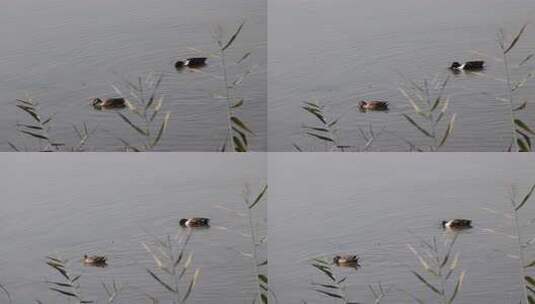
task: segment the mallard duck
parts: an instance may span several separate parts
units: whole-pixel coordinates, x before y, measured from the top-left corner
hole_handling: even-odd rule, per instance
[[[444,228],[453,229],[463,229],[472,228],[471,223],[473,221],[466,219],[451,219],[453,220],[446,221],[442,221],[442,225]]]
[[[191,218],[183,218],[179,220],[179,225],[183,227],[208,227],[210,219],[206,218],[198,217],[193,217]]]
[[[199,68],[205,66],[207,58],[205,57],[195,57],[193,58],[189,58],[185,60],[181,60],[176,62],[175,64],[175,68],[177,69],[181,69],[185,67],[194,68]]]
[[[83,263],[87,265],[98,266],[106,266],[107,264],[107,257],[103,256],[92,256],[84,255],[83,262]]]
[[[357,267],[359,267],[359,257],[355,255],[347,255],[341,256],[337,255],[333,257],[333,263],[338,266]]]
[[[92,104],[94,108],[99,110],[108,109],[118,109],[126,107],[126,100],[123,98],[105,98],[103,99],[99,98],[95,98],[92,100]]]
[[[469,71],[473,71],[482,70],[484,67],[484,61],[467,61],[466,63],[462,64],[458,62],[453,62],[451,66],[450,67],[451,70],[456,71],[465,70]]]
[[[388,102],[384,101],[372,100],[368,101],[360,101],[359,104],[359,109],[364,112],[367,111],[387,111],[389,106]]]

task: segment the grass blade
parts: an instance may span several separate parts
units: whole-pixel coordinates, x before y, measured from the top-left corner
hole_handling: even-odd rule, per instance
[[[245,23],[245,22],[246,21],[242,22],[236,31],[232,36],[225,46],[222,49],[222,51],[224,51],[229,47],[230,47],[241,31]]]

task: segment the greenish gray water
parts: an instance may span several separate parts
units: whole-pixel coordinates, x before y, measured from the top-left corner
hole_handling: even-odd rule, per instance
[[[133,142],[133,131],[113,113],[93,111],[87,100],[93,96],[112,96],[116,94],[111,85],[116,85],[125,90],[125,79],[136,81],[138,77],[151,72],[163,73],[164,77],[159,93],[165,96],[164,109],[173,113],[166,135],[157,149],[165,151],[216,151],[223,144],[226,128],[226,106],[224,101],[211,97],[224,89],[223,80],[213,77],[222,75],[219,59],[211,58],[203,73],[176,73],[174,63],[179,57],[199,55],[188,48],[200,49],[203,56],[215,52],[218,48],[211,34],[219,24],[229,36],[243,20],[247,23],[239,37],[228,51],[229,62],[236,62],[245,52],[252,52],[251,57],[238,68],[234,67],[229,70],[234,80],[247,68],[254,68],[239,92],[246,100],[238,115],[251,126],[257,136],[251,139],[251,149],[262,151],[266,150],[266,38],[266,0],[187,1],[157,0],[151,2],[136,0],[107,0],[85,1],[51,0],[46,2],[33,0],[10,1],[0,0],[0,38],[2,45],[0,52],[0,67],[2,79],[0,86],[0,150],[11,151],[6,141],[17,141],[15,125],[26,120],[26,115],[15,107],[15,98],[25,98],[27,94],[40,102],[45,113],[56,113],[52,135],[66,142],[77,141],[71,125],[85,122],[98,129],[88,146],[88,150],[115,151],[122,145],[115,137],[121,136]]]
[[[399,114],[412,112],[411,106],[398,89],[404,77],[421,83],[424,79],[431,80],[437,75],[443,78],[452,73],[448,69],[452,61],[483,59],[487,61],[486,78],[467,74],[453,75],[445,92],[450,98],[449,110],[457,115],[455,131],[443,151],[505,151],[510,143],[510,127],[507,104],[495,98],[504,96],[505,84],[491,78],[504,78],[503,63],[492,59],[498,55],[497,31],[504,26],[510,34],[515,34],[525,22],[535,20],[535,2],[528,0],[439,0],[435,1],[417,0],[398,1],[384,0],[335,0],[331,1],[313,0],[271,0],[269,7],[269,54],[269,151],[293,151],[292,143],[296,143],[308,151],[324,151],[324,144],[312,138],[303,139],[302,124],[314,124],[314,120],[301,109],[302,102],[316,100],[326,105],[330,117],[342,117],[338,124],[340,144],[362,146],[367,142],[359,134],[358,127],[367,129],[370,124],[378,131],[385,130],[372,147],[372,151],[407,151],[408,147],[402,139],[420,143],[426,139]],[[535,68],[535,61],[517,68],[518,63],[535,49],[535,27],[529,26],[519,43],[511,53],[513,77],[519,79]],[[391,109],[388,113],[362,113],[357,110],[357,102],[363,99],[385,99],[390,101]],[[529,100],[535,93],[535,82],[530,81],[526,87],[516,92],[524,100]],[[521,118],[534,124],[535,110],[530,106]],[[484,57],[474,51],[489,54]]]
[[[4,244],[0,249],[0,281],[10,292],[16,303],[31,303],[37,298],[46,303],[57,303],[58,297],[47,290],[44,280],[59,280],[58,274],[45,264],[45,256],[52,255],[70,260],[70,269],[75,273],[82,273],[81,283],[83,292],[89,299],[103,301],[105,294],[100,281],[108,283],[115,280],[128,287],[119,298],[120,303],[145,303],[144,293],[159,297],[166,304],[165,290],[148,275],[144,268],[154,269],[155,265],[141,243],[153,241],[153,236],[164,237],[176,234],[178,217],[205,216],[211,218],[211,228],[194,232],[187,250],[193,253],[192,268],[200,268],[200,276],[189,303],[250,303],[256,294],[256,279],[252,260],[239,252],[251,252],[251,242],[247,235],[249,231],[247,212],[241,196],[245,184],[249,184],[252,191],[261,188],[265,182],[265,156],[261,154],[234,155],[181,153],[177,154],[139,154],[109,153],[72,154],[2,153],[0,157],[0,182],[3,186],[0,238]],[[82,267],[80,260],[85,253],[108,255],[110,265],[105,268]],[[265,230],[266,213],[262,206],[254,215]],[[0,294],[0,302],[4,303],[4,297]]]
[[[358,271],[335,269],[340,277],[347,276],[347,292],[351,300],[361,303],[374,303],[367,285],[381,282],[385,288],[390,288],[390,294],[381,303],[415,303],[397,289],[406,289],[423,299],[425,303],[432,303],[433,295],[408,270],[422,270],[417,258],[408,250],[407,243],[420,250],[420,239],[430,241],[434,236],[439,240],[450,235],[439,227],[442,220],[452,218],[469,218],[473,220],[474,228],[459,235],[455,249],[460,255],[459,269],[467,271],[464,284],[456,303],[519,303],[522,295],[518,247],[517,241],[509,236],[512,232],[511,209],[509,194],[511,185],[515,185],[519,196],[524,194],[535,181],[534,156],[527,154],[471,153],[405,154],[398,153],[342,154],[335,157],[326,153],[274,153],[269,156],[269,182],[271,191],[269,200],[269,249],[271,286],[279,297],[280,303],[335,303],[313,292],[311,282],[326,282],[324,275],[310,266],[311,259],[318,257],[331,257],[337,254],[359,254],[362,267]],[[535,216],[535,202],[533,198],[521,211],[521,223],[524,241],[531,239],[535,232],[532,221]],[[527,260],[534,252],[528,249]]]

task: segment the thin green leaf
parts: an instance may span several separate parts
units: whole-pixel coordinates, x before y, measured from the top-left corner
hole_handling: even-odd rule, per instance
[[[181,302],[181,303],[185,303],[186,301],[189,297],[193,289],[193,288],[196,284],[199,274],[199,270],[197,269],[194,274],[192,279]]]
[[[237,103],[231,106],[232,109],[237,108],[243,105],[244,103],[244,99],[240,99]]]
[[[525,276],[526,283],[527,281],[530,285],[535,286],[535,281],[532,277],[528,276]]]
[[[32,132],[24,130],[19,130],[19,132],[35,137],[41,139],[48,140],[48,138],[46,136]]]
[[[312,266],[323,272],[325,274],[334,282],[336,281],[336,280],[333,274],[329,268],[325,266],[316,264],[312,264]]]
[[[320,290],[322,289],[313,289],[317,292],[328,296],[331,297],[342,299],[343,299],[343,297],[337,294],[331,292]]]
[[[74,293],[65,291],[60,289],[54,288],[49,288],[50,290],[58,292],[58,293],[72,297],[78,298],[79,297],[75,294]]]
[[[241,31],[245,23],[245,22],[246,21],[242,22],[236,31],[232,36],[230,39],[222,49],[222,51],[224,51],[229,47],[230,47]]]
[[[523,102],[521,105],[520,105],[517,107],[513,109],[513,111],[517,111],[525,109],[528,103],[528,101]]]
[[[414,110],[417,114],[423,115],[423,112],[418,105],[414,100],[403,88],[399,88],[399,89],[401,92],[407,99],[412,106]]]
[[[528,268],[533,267],[535,266],[535,260],[532,261],[532,262],[524,266],[524,268]]]
[[[517,145],[519,149],[519,152],[529,152],[530,150],[526,142],[523,140],[519,138],[517,138]]]
[[[237,64],[241,63],[243,61],[251,55],[251,52],[248,52],[242,56],[237,62]]]
[[[336,142],[335,141],[329,137],[324,136],[310,132],[306,132],[306,134],[307,134],[314,137],[324,141],[334,142],[332,143]]]
[[[523,122],[523,121],[519,119],[515,119],[514,122],[517,126],[523,129],[529,133],[533,135],[535,135],[535,132],[529,128],[529,126]]]
[[[126,116],[119,112],[117,112],[117,113],[123,120],[124,121],[129,125],[135,130],[139,133],[145,136],[147,136],[147,132],[143,130],[139,127],[137,126],[129,120]]]
[[[17,152],[21,152],[20,151],[13,143],[9,142],[7,142],[11,149],[12,149]]]
[[[530,189],[521,202],[516,208],[515,206],[515,211],[517,211],[524,206],[529,199],[535,189],[535,184],[533,184]]]
[[[38,122],[40,122],[40,118],[33,107],[31,107],[20,105],[15,105],[19,108],[23,110],[30,115]]]
[[[259,274],[258,277],[258,279],[262,282],[266,284],[268,284],[268,279],[265,275],[261,274]]]
[[[266,193],[268,188],[268,187],[266,184],[261,191],[257,196],[254,201],[248,208],[251,209],[260,202]],[[266,263],[267,265],[267,261],[266,259]]]
[[[465,273],[466,272],[462,272],[460,275],[458,280],[456,284],[452,295],[449,300],[449,303],[453,303],[453,302],[459,291],[462,285]]]
[[[442,294],[439,290],[426,280],[418,273],[414,271],[411,271],[411,273],[412,273],[422,282],[430,289],[437,294],[441,295]]]
[[[233,136],[232,138],[235,145],[235,152],[247,152],[247,150],[243,143],[242,142],[237,136]]]
[[[157,135],[151,145],[151,147],[153,147],[157,145],[166,129],[170,116],[170,112],[167,112],[163,120],[160,128],[157,134]]]
[[[403,118],[404,117],[414,126],[422,133],[427,136],[431,138],[433,137],[429,132],[420,126],[409,116],[405,114],[402,114]]]
[[[329,133],[330,131],[328,129],[319,127],[315,127],[303,126],[303,128],[312,130],[316,131]]]
[[[456,114],[453,114],[453,115],[449,122],[445,132],[438,146],[438,147],[442,147],[446,142],[448,138],[451,134],[453,131],[454,124],[456,116]]]
[[[323,115],[320,111],[320,110],[314,108],[306,107],[307,106],[303,107],[302,108],[313,115],[320,120],[323,124],[327,124],[326,120],[325,120]]]
[[[242,129],[248,132],[253,135],[255,134],[238,118],[232,115],[231,120],[234,124],[238,126]]]
[[[516,36],[514,38],[509,46],[504,52],[504,54],[507,54],[516,44],[526,28],[528,24],[526,23],[520,30]]]
[[[44,129],[40,126],[33,125],[23,124],[17,124],[18,127],[23,127],[36,130],[41,130]]]
[[[166,289],[171,292],[176,293],[176,291],[170,286],[158,277],[155,273],[148,269],[145,270],[152,276],[150,277],[152,277]]]

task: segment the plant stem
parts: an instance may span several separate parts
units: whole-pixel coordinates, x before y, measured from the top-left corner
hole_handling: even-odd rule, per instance
[[[513,96],[513,90],[511,84],[511,80],[509,67],[506,53],[504,50],[503,55],[504,67],[506,76],[507,86],[509,98],[509,107],[511,123],[512,131],[512,144],[515,148],[514,152],[518,152],[519,150],[518,148],[517,137],[515,129],[514,103]]]
[[[523,293],[523,298],[524,298],[526,302],[524,303],[528,303],[528,296],[524,280],[525,276],[524,265],[524,254],[522,246],[520,231],[520,227],[518,219],[518,213],[516,209],[516,205],[514,199],[512,201],[513,216],[512,217],[514,233],[516,236],[518,244],[519,251],[520,269],[520,282],[522,287]]]
[[[252,214],[252,210],[247,205],[248,213],[248,217],[249,227],[251,235],[253,254],[254,260],[253,258],[254,270],[256,275],[255,282],[256,280],[256,284],[258,303],[261,303],[261,293],[260,286],[258,280],[259,280],[258,275],[259,274],[257,258],[257,241],[254,224],[253,223]]]
[[[225,56],[225,52],[222,48],[220,51],[223,71],[223,73],[225,88],[227,102],[228,128],[228,136],[231,148],[233,153],[235,151],[235,147],[232,134],[232,123],[231,118],[233,114],[232,111],[232,99],[231,97],[227,70]]]

